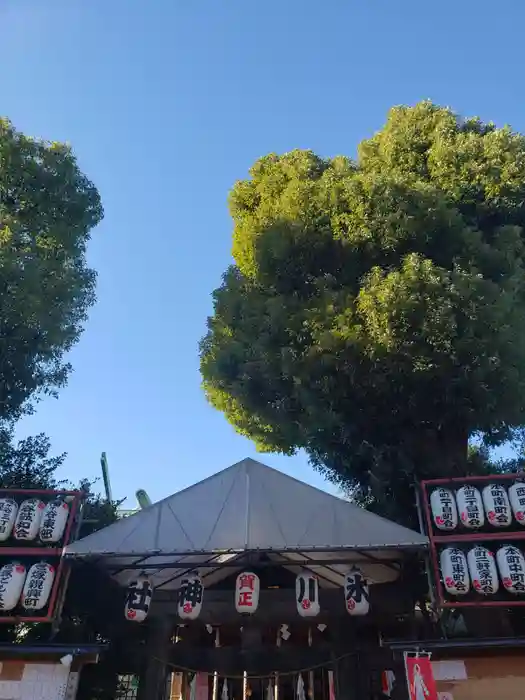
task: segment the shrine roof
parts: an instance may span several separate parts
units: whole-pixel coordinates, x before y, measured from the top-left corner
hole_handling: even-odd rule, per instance
[[[249,552],[283,553],[292,562],[301,558],[340,557],[342,552],[376,550],[376,564],[381,557],[396,558],[395,550],[426,548],[427,538],[423,535],[369,512],[354,504],[313,487],[252,459],[246,459],[105,528],[67,546],[64,553],[71,558],[102,558],[106,561],[120,562],[122,571],[140,561],[165,565],[167,561],[214,565]]]

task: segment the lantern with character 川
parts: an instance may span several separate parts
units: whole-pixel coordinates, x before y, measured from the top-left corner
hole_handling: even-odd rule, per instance
[[[204,588],[201,580],[198,575],[193,575],[184,578],[178,591],[177,611],[180,618],[184,620],[194,620],[198,618],[202,609]]]
[[[245,614],[252,614],[256,612],[259,603],[260,587],[260,579],[255,573],[246,571],[239,574],[236,579],[235,594],[235,605],[237,612]]]
[[[318,579],[313,573],[307,572],[302,572],[296,576],[296,601],[298,614],[302,617],[314,617],[318,615],[320,611],[319,590],[319,584]]]

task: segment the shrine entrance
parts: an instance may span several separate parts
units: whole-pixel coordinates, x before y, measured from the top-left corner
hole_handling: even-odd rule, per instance
[[[205,700],[372,700],[383,697],[403,700],[407,697],[402,656],[396,656],[381,644],[382,637],[400,636],[400,627],[407,628],[414,615],[414,603],[409,594],[410,568],[427,544],[427,538],[248,458],[189,488],[66,547],[66,558],[100,568],[121,588],[122,612],[129,621],[130,631],[143,623],[147,636],[140,662],[138,700]],[[176,674],[179,689],[168,688],[168,675]]]

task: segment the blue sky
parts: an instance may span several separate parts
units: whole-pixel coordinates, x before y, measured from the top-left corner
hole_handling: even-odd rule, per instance
[[[466,114],[524,129],[522,36],[525,5],[517,0],[486,1],[335,0],[0,0],[0,25],[2,29],[2,70],[0,74],[0,112],[29,134],[72,143],[82,168],[99,187],[107,215],[94,234],[88,257],[99,273],[98,299],[82,339],[70,357],[76,371],[58,400],[42,402],[36,415],[22,422],[20,433],[48,432],[56,450],[69,452],[65,477],[97,476],[100,451],[108,452],[114,493],[133,507],[135,488],[143,487],[156,500],[247,456],[257,456],[251,444],[235,434],[223,417],[207,405],[200,389],[197,346],[211,308],[210,294],[230,260],[231,226],[225,203],[229,189],[261,154],[308,147],[322,155],[353,154],[359,141],[380,127],[390,106],[429,98]],[[324,480],[312,471],[304,457],[264,456],[263,461],[321,487]]]

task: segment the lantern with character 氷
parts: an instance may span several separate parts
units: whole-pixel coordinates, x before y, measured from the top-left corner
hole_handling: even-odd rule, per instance
[[[244,571],[237,576],[235,590],[235,605],[237,612],[244,614],[251,614],[255,613],[259,605],[260,585],[260,580],[256,573],[248,571]]]
[[[313,573],[304,571],[297,575],[296,580],[296,602],[298,614],[302,617],[314,617],[318,615],[320,611],[319,590],[319,584],[318,579]]]
[[[363,616],[367,614],[370,608],[369,588],[361,570],[354,568],[345,574],[344,590],[345,606],[348,613],[353,616]]]
[[[202,582],[198,575],[191,575],[182,579],[180,587],[178,591],[177,609],[179,617],[184,620],[194,620],[198,618],[202,609],[204,590]]]

